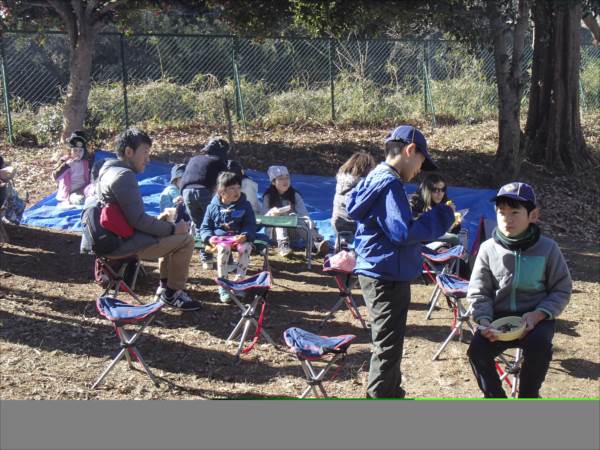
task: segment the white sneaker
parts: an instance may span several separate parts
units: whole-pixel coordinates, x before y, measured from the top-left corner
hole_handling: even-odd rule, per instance
[[[287,242],[280,242],[278,246],[280,256],[285,257],[287,257],[291,252],[292,254],[292,250]]]

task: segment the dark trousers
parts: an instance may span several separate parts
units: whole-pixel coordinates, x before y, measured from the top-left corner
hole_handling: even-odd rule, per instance
[[[495,358],[508,348],[515,348],[519,347],[523,349],[523,362],[520,374],[519,398],[538,398],[540,389],[547,373],[552,356],[552,341],[555,330],[555,320],[542,320],[524,338],[511,341],[499,341],[491,342],[477,331],[471,342],[467,353],[478,384],[485,398],[506,398],[506,394],[503,388],[495,367]]]
[[[210,190],[206,188],[199,188],[187,188],[183,190],[182,195],[188,214],[194,223],[196,230],[196,234],[200,235],[200,228],[203,221],[206,210],[213,197],[214,193]],[[201,261],[206,261],[209,257],[204,250],[204,246],[200,246],[200,257]]]
[[[402,357],[407,315],[411,297],[410,282],[395,282],[380,280],[360,275],[358,278],[371,320],[371,330],[373,347],[370,364],[367,391],[367,397],[374,398],[403,398],[405,393],[401,386],[401,374],[400,365]]]

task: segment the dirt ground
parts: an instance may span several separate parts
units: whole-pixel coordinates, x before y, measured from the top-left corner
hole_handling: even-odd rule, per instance
[[[235,346],[224,343],[239,316],[234,305],[220,304],[213,279],[215,272],[201,270],[196,253],[192,263],[188,292],[204,302],[201,311],[184,313],[165,307],[138,345],[152,371],[164,382],[156,389],[144,373],[127,369],[127,364],[121,361],[97,390],[89,388],[118,350],[118,341],[110,324],[97,313],[93,303],[102,290],[92,279],[92,257],[79,255],[79,234],[38,228],[8,226],[11,242],[0,247],[0,399],[160,399],[279,398],[296,396],[305,386],[299,362],[288,352],[281,335],[287,327],[298,326],[314,332],[338,297],[334,279],[322,272],[319,258],[309,271],[299,251],[290,261],[271,254],[274,285],[269,295],[265,328],[280,346],[276,348],[262,342],[235,365]],[[523,180],[534,182],[546,207],[543,229],[558,241],[572,270],[574,289],[570,304],[557,321],[553,361],[541,393],[544,398],[579,398],[600,397],[600,253],[597,240],[598,228],[598,187],[597,164],[580,177],[547,174],[540,168],[526,164]],[[403,361],[403,385],[411,398],[481,398],[466,357],[467,343],[451,342],[437,362],[430,359],[450,332],[451,312],[443,301],[430,320],[424,320],[432,286],[417,280],[413,286]],[[316,144],[303,146],[301,141],[283,141],[275,135],[261,138],[250,134],[235,148],[246,167],[265,170],[274,148],[281,145],[281,158],[297,172],[329,174],[357,148],[371,150],[382,134],[382,130],[347,131],[342,140],[315,129],[303,138]],[[486,136],[479,145],[469,144],[469,130],[438,131],[432,137],[434,152],[451,184],[491,187],[484,174],[495,137],[487,124],[470,130]],[[324,384],[332,397],[364,398],[370,353],[370,337],[344,306],[321,331],[328,335],[352,333],[358,335],[336,380]],[[27,186],[34,202],[54,190],[48,179],[47,149],[15,149],[0,145],[0,150],[10,162],[27,161],[31,168],[22,175],[31,181]],[[182,145],[174,148],[174,134],[157,138],[157,159],[180,161],[190,156],[206,136],[202,135],[185,141],[187,134],[180,132]],[[147,263],[148,275],[140,279],[138,291],[146,302],[151,300],[158,279],[155,263]],[[587,127],[585,136],[598,153],[600,130]],[[359,289],[354,289],[354,297],[364,317],[368,315]],[[253,255],[250,274],[260,270],[261,259]],[[551,203],[564,201],[569,213],[552,209]],[[577,200],[571,193],[585,191],[589,197]]]

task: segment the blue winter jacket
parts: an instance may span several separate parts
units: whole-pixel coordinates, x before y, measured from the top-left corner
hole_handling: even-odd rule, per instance
[[[207,208],[200,230],[200,235],[203,242],[207,243],[211,236],[215,236],[238,235],[242,234],[246,235],[248,242],[254,242],[256,231],[256,219],[250,203],[246,199],[245,195],[242,193],[239,200],[229,205],[224,205],[220,200],[218,195],[215,195]]]
[[[450,227],[454,220],[453,210],[449,206],[439,205],[424,213],[417,220],[413,219],[409,202],[400,176],[394,168],[385,163],[380,163],[352,192],[347,207],[349,216],[358,223],[354,242],[357,255],[356,273],[378,279],[390,281],[410,281],[421,273],[421,249],[423,241],[430,241],[443,234]]]

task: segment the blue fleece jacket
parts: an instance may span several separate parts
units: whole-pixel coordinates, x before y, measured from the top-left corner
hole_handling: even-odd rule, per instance
[[[246,199],[245,195],[242,193],[239,199],[232,204],[226,205],[221,202],[218,195],[215,195],[207,208],[200,230],[200,235],[203,242],[207,243],[211,236],[216,236],[238,235],[242,234],[246,235],[248,242],[254,242],[256,231],[256,219],[250,203]]]
[[[444,233],[454,221],[453,211],[449,206],[439,205],[424,213],[416,221],[412,217],[411,208],[400,176],[394,168],[385,163],[380,163],[352,192],[347,207],[349,216],[358,223],[354,242],[357,255],[356,273],[378,279],[390,281],[410,281],[421,273],[421,242],[433,240]]]

